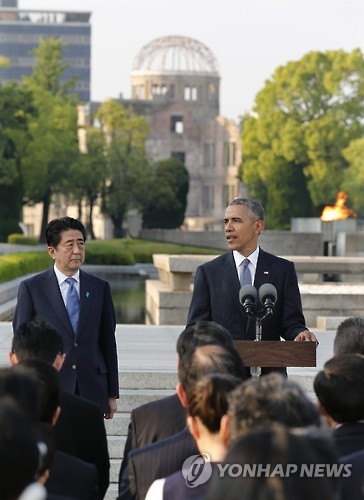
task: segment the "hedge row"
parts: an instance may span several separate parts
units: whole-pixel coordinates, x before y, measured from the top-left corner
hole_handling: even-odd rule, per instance
[[[116,240],[96,241],[88,241],[86,244],[86,257],[85,264],[102,265],[132,265],[138,263],[153,263],[153,254],[159,253],[170,254],[217,254],[222,252],[207,249],[180,245],[139,240],[129,239],[114,239]],[[46,251],[36,251],[4,255],[0,256],[0,283],[7,281],[26,274],[38,272],[46,269],[52,265],[52,261]]]

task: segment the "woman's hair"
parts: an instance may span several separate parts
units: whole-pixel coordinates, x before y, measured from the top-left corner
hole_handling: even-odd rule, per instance
[[[334,492],[337,486],[337,479],[326,470],[333,469],[338,462],[333,443],[330,436],[314,428],[298,434],[279,424],[275,424],[268,426],[258,427],[235,441],[228,451],[223,463],[226,471],[222,477],[214,477],[210,484],[206,500],[234,500],[238,498],[242,500],[285,500],[289,499],[302,500],[335,500]],[[229,474],[229,467],[233,467],[234,474]],[[317,468],[318,474],[313,473]]]
[[[220,427],[220,421],[223,415],[227,413],[228,404],[227,401],[227,396],[242,380],[229,374],[212,374],[205,376],[195,384],[189,395],[189,404],[188,411],[190,416],[199,418],[209,431],[214,433],[219,431]]]

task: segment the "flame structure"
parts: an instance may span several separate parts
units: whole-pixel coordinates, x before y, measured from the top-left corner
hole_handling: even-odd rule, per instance
[[[355,218],[357,214],[351,209],[345,205],[347,197],[347,193],[340,191],[337,196],[334,206],[325,206],[323,210],[320,218],[324,221],[342,220],[346,219],[351,216]]]

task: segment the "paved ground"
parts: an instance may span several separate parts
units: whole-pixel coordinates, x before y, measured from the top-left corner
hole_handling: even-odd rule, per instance
[[[118,325],[116,334],[119,356],[119,372],[146,372],[150,371],[163,372],[170,372],[176,370],[176,341],[180,333],[183,329],[183,326]],[[320,343],[317,350],[317,368],[288,368],[289,375],[306,376],[313,376],[333,354],[333,341],[335,332],[331,331],[321,331],[313,329]],[[7,354],[10,348],[12,333],[11,323],[5,322],[0,322],[0,365],[7,365],[8,361]]]

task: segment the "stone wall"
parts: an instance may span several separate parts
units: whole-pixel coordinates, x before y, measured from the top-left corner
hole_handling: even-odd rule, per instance
[[[322,233],[293,233],[289,231],[272,231],[266,230],[260,237],[260,244],[263,249],[271,253],[282,256],[288,255],[315,256],[320,256],[324,255],[324,246]],[[228,248],[223,230],[219,231],[204,231],[206,232],[175,230],[157,229],[159,230],[141,230],[138,236],[142,239],[158,241],[202,247],[218,250],[228,250]]]

